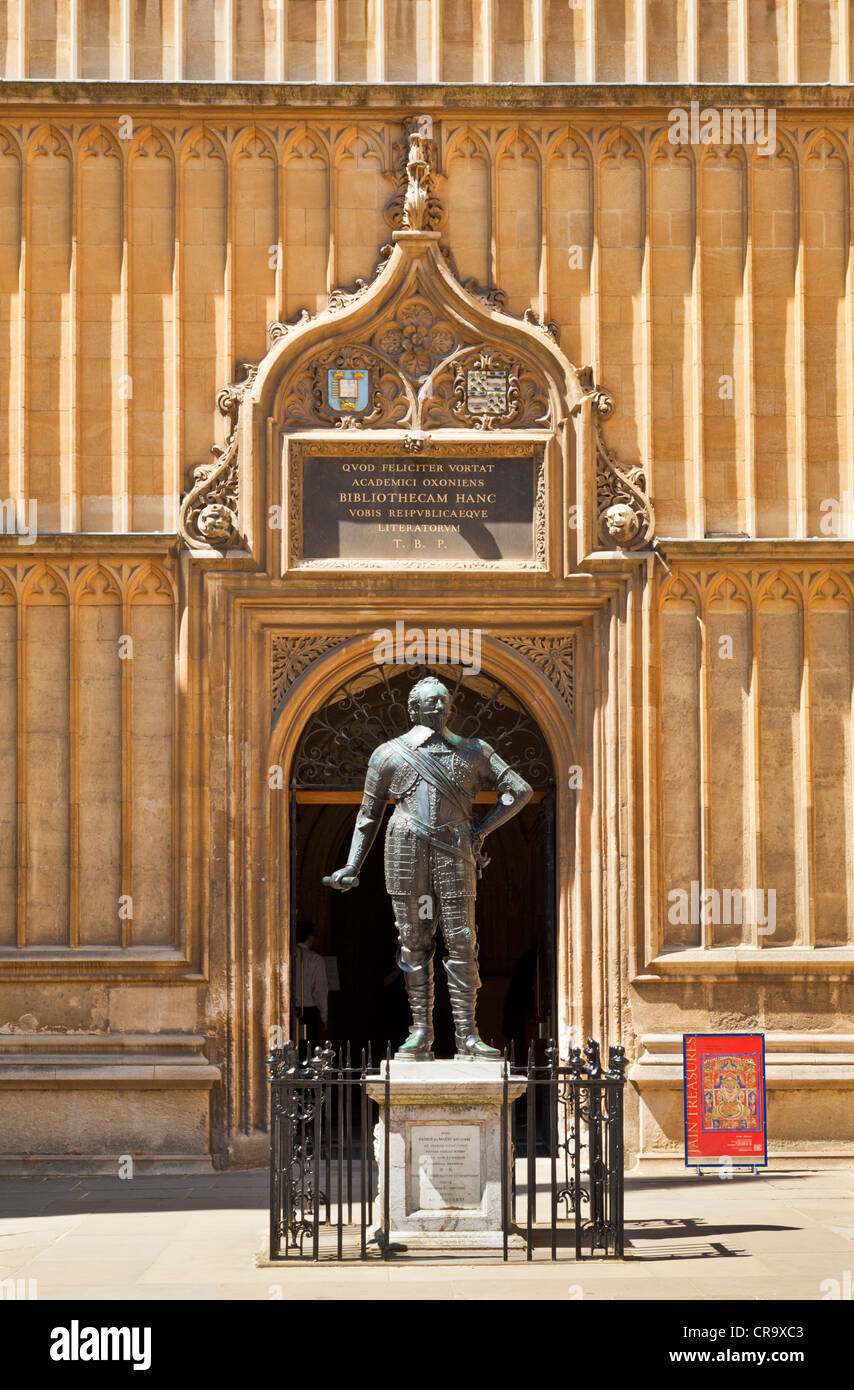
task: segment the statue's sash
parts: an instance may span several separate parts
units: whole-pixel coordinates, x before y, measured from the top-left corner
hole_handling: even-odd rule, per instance
[[[458,809],[467,822],[471,821],[472,811],[470,801],[467,805],[462,799],[460,790],[433,758],[406,743],[402,737],[394,740],[396,750],[408,765],[418,772],[428,783]]]

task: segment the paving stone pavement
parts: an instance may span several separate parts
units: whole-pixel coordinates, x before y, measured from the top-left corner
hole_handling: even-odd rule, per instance
[[[40,1299],[210,1300],[612,1300],[721,1299],[822,1301],[854,1297],[854,1168],[816,1171],[777,1171],[727,1178],[690,1174],[626,1178],[626,1223],[629,1251],[626,1261],[513,1261],[505,1266],[495,1254],[416,1255],[385,1263],[375,1255],[367,1262],[296,1262],[259,1268],[267,1233],[267,1175],[263,1172],[231,1172],[200,1177],[138,1177],[129,1181],[105,1177],[0,1178],[0,1281],[15,1280],[15,1292]]]

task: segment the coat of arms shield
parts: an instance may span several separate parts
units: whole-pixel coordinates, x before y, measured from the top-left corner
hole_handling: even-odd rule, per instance
[[[367,369],[344,368],[334,368],[327,371],[327,398],[330,409],[341,414],[348,414],[364,410],[368,403],[369,395],[369,373]]]
[[[466,393],[466,404],[469,415],[503,415],[507,413],[507,372],[504,370],[479,368],[467,370]]]

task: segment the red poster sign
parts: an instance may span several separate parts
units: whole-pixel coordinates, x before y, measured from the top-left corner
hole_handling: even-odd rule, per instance
[[[685,1163],[690,1166],[710,1167],[735,1164],[756,1165],[767,1164],[764,1035],[755,1033],[683,1034],[685,1138]]]

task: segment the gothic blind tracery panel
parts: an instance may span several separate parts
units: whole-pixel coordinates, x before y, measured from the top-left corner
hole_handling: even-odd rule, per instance
[[[48,566],[25,560],[0,566],[0,949],[9,950],[115,952],[117,948],[162,946],[174,944],[175,836],[175,622],[173,589],[169,576],[155,564],[63,563]]]

